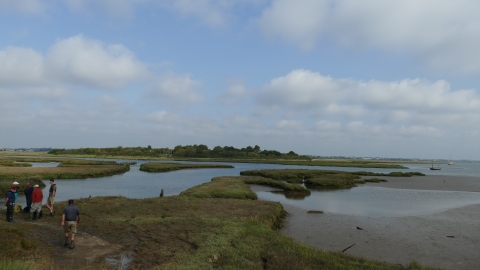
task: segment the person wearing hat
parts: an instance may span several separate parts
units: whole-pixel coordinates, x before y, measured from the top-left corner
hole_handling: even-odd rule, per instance
[[[40,217],[41,207],[42,209],[43,193],[41,189],[40,189],[38,184],[33,185],[34,189],[32,193],[32,205],[29,216],[31,220],[34,220]]]
[[[7,222],[13,222],[13,218],[15,203],[15,196],[14,192],[16,192],[16,188],[13,186],[12,185],[7,193],[5,202],[5,206],[7,206],[6,217]]]
[[[28,182],[25,191],[24,189],[24,193],[26,198],[27,205],[24,209],[25,212],[29,213],[31,208],[32,202],[32,193],[34,189],[34,186],[29,182]]]
[[[14,189],[14,194],[16,200],[18,197],[18,193],[17,191],[19,187],[18,188],[19,183],[15,181],[15,183],[14,181],[11,187],[15,188]]]

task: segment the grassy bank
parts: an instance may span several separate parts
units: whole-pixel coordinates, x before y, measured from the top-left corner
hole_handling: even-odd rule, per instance
[[[342,167],[374,168],[401,169],[406,169],[408,168],[401,165],[389,163],[381,161],[376,161],[368,160],[370,161],[360,160],[297,160],[275,159],[252,159],[230,158],[185,158],[181,159],[176,157],[174,160],[184,161],[207,162],[223,162],[246,163],[276,164],[287,165],[312,166]]]
[[[410,177],[414,175],[425,175],[421,173],[410,172],[406,173],[398,172],[394,172],[386,174],[382,173],[360,172],[350,172],[327,170],[285,169],[281,169],[277,170],[259,170],[243,171],[239,173],[243,176],[258,176],[279,181],[285,181],[289,183],[304,183],[306,187],[316,189],[335,189],[350,188],[355,186],[358,184],[363,184],[367,182],[386,182],[386,180],[378,178],[366,179],[360,180],[362,176],[382,176],[405,177]]]
[[[0,194],[1,198],[5,198],[4,197],[8,191],[10,186],[12,185],[15,180],[19,183],[19,187],[18,192],[23,194],[24,191],[26,187],[26,183],[29,182],[33,184],[33,185],[38,184],[40,188],[44,188],[46,185],[43,183],[41,178],[37,176],[32,176],[28,177],[24,177],[13,180],[9,178],[0,179]],[[4,202],[4,200],[1,201]]]
[[[140,170],[143,171],[156,173],[157,172],[164,172],[180,170],[185,169],[191,169],[214,168],[234,168],[234,167],[230,165],[214,164],[192,164],[172,163],[149,162],[140,165]]]
[[[87,256],[97,252],[98,246],[83,246],[79,244],[73,252],[78,256],[69,258],[68,265],[73,269],[106,269],[104,257],[110,257],[128,253],[132,260],[131,269],[332,269],[404,269],[403,267],[345,255],[341,253],[320,251],[292,240],[276,231],[281,225],[285,212],[279,203],[255,200],[252,196],[238,196],[232,189],[244,194],[248,194],[248,189],[239,176],[235,178],[218,178],[209,183],[193,188],[179,196],[143,199],[129,199],[122,197],[102,197],[76,200],[76,204],[82,212],[82,221],[79,227],[80,231],[89,234],[82,236],[108,241],[108,246],[120,246],[114,253],[99,257],[88,264],[80,263]],[[32,261],[39,261],[34,265],[38,269],[62,269],[61,259],[72,252],[62,247],[62,230],[58,225],[60,221],[60,216],[50,217],[48,216],[34,223],[20,222],[13,224],[0,221],[0,246],[8,249],[2,255],[10,259],[9,263],[27,261],[26,265],[31,266]],[[66,204],[62,202],[54,204],[57,210],[63,208]],[[426,269],[413,262],[410,269]],[[200,197],[194,194],[205,194]],[[222,194],[220,199],[216,194]]]

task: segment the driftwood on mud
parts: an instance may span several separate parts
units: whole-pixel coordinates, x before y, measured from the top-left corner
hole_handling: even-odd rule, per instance
[[[354,246],[355,245],[357,244],[355,243],[350,246],[341,251],[343,253],[347,250]]]

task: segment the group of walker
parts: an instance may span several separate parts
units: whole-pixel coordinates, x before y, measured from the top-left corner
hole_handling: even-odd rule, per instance
[[[72,204],[75,202],[71,199],[68,201],[69,205],[64,208],[62,212],[62,220],[60,225],[64,227],[65,239],[64,246],[73,249],[75,246],[75,235],[77,231],[77,225],[80,221],[80,212],[78,208]],[[25,212],[29,213],[29,219],[33,221],[42,218],[42,209],[43,193],[38,184],[33,185],[27,182],[27,186],[24,192],[26,199],[27,205],[24,209]],[[5,206],[7,207],[6,216],[7,222],[13,222],[13,215],[15,211],[15,202],[18,196],[19,183],[15,181],[10,187],[9,191],[7,193],[5,201]],[[50,183],[49,196],[47,200],[46,206],[50,211],[50,216],[55,216],[54,206],[54,202],[57,188],[54,179],[50,179]],[[70,243],[69,240],[69,234],[70,236]]]

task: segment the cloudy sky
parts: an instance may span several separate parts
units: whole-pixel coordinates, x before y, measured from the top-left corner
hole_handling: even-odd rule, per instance
[[[133,146],[172,147],[190,144],[205,144],[211,149],[216,145],[242,147],[258,145],[263,149],[314,155],[426,158],[480,159],[480,6],[480,2],[468,0],[410,0],[396,1],[374,0],[130,0],[0,0],[0,148],[35,147],[67,148]]]

